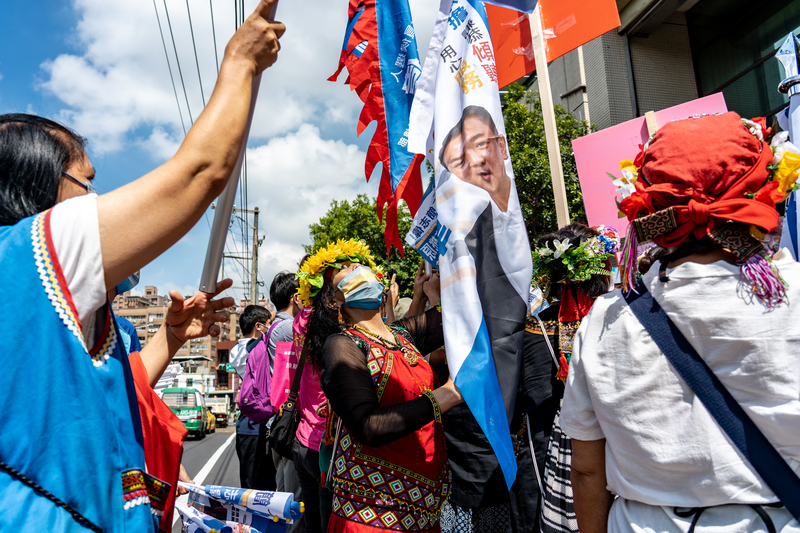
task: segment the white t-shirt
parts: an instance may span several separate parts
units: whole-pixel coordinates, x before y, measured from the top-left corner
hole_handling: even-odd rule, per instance
[[[606,438],[606,470],[609,490],[626,499],[658,506],[702,507],[736,503],[766,503],[778,501],[773,493],[761,480],[653,342],[617,290],[598,299],[577,332],[561,414],[561,427],[571,438],[588,441]],[[796,472],[800,472],[800,290],[800,265],[786,256],[774,262],[789,285],[788,294],[791,305],[784,304],[769,313],[759,301],[743,295],[739,268],[722,261],[707,265],[685,263],[668,271],[669,282],[658,281],[658,262],[645,277],[649,291],[763,433]]]
[[[53,206],[50,218],[50,230],[56,255],[69,289],[84,332],[90,332],[95,313],[107,302],[107,293],[105,282],[99,232],[99,225],[96,200],[97,194],[89,194],[64,201]]]

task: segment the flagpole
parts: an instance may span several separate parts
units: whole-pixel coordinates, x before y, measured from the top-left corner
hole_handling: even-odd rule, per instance
[[[546,50],[541,21],[541,3],[539,3],[534,11],[529,15],[534,53],[546,139],[547,144],[558,226],[562,227],[567,225],[570,221],[559,141],[552,93],[547,62]]]
[[[251,90],[251,98],[249,112],[239,156],[226,186],[218,199],[208,245],[199,287],[200,292],[212,294],[216,291],[216,284],[219,274],[227,235],[234,206],[235,199],[247,146],[248,140],[261,81],[262,73],[258,73],[253,80]],[[277,10],[277,2],[268,20],[274,21]]]

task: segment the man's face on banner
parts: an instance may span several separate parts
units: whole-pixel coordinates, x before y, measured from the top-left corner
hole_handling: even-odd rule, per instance
[[[484,189],[491,195],[502,192],[507,186],[509,178],[506,173],[504,162],[508,157],[504,136],[494,134],[490,126],[477,117],[470,116],[464,120],[462,133],[461,137],[456,137],[449,143],[444,152],[445,164],[451,173],[463,181]]]

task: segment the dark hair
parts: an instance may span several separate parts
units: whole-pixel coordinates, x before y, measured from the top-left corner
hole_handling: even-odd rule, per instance
[[[314,310],[311,317],[306,335],[308,343],[308,352],[307,357],[315,369],[319,369],[321,361],[323,347],[330,336],[344,331],[339,320],[339,313],[336,308],[329,307],[334,301],[335,290],[330,283],[326,283],[319,292],[312,300]]]
[[[63,172],[71,165],[80,161],[85,153],[85,140],[64,126],[45,118],[26,114],[0,114],[0,226],[12,225],[23,219],[46,210],[55,205]]]
[[[464,108],[461,119],[448,133],[444,138],[442,144],[439,154],[439,158],[440,162],[445,169],[449,170],[444,159],[444,155],[446,148],[451,141],[462,135],[464,121],[468,118],[473,117],[478,119],[489,127],[494,135],[498,135],[498,130],[490,113],[485,108],[475,105],[471,105]]]
[[[649,271],[653,264],[667,254],[667,249],[657,246],[653,246],[644,251],[638,259],[638,270],[641,274],[645,274]]]
[[[271,312],[264,307],[257,305],[248,305],[241,314],[239,321],[240,328],[244,336],[250,336],[257,322],[268,323],[272,317]]]
[[[270,287],[269,294],[270,299],[277,310],[283,310],[289,307],[292,297],[297,291],[299,284],[296,275],[287,271],[283,271],[276,275]]]
[[[598,231],[582,223],[572,223],[554,232],[537,238],[537,248],[542,248],[546,245],[553,249],[555,240],[563,242],[564,238],[569,240],[573,247],[579,246],[582,242],[600,235]],[[582,289],[591,297],[596,297],[608,292],[611,277],[593,273],[588,280],[578,283],[577,286]],[[552,261],[552,276],[553,280],[563,279],[568,276],[567,267],[558,261]],[[552,283],[549,296],[560,298],[563,283]]]

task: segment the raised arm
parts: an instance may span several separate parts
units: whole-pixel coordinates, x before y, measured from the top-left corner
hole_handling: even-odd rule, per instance
[[[136,270],[147,264],[180,239],[197,221],[210,204],[223,190],[236,163],[242,143],[251,100],[251,88],[254,77],[276,61],[280,45],[278,40],[285,30],[283,23],[267,21],[277,0],[261,0],[254,12],[237,31],[226,47],[217,82],[208,104],[188,133],[175,156],[156,169],[126,186],[98,197],[97,204],[101,245],[106,286],[112,287]]]

